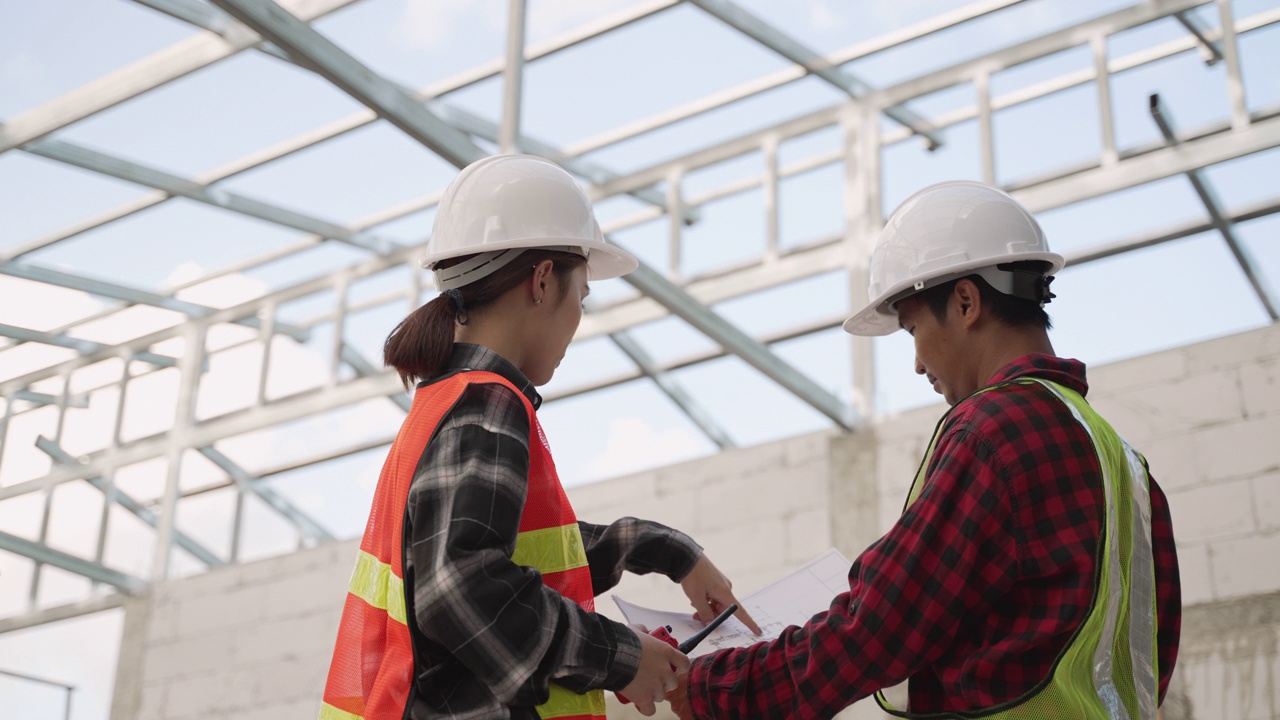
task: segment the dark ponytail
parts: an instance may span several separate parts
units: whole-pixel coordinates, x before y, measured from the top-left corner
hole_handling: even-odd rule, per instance
[[[586,259],[574,253],[534,249],[527,251],[494,273],[458,289],[465,311],[460,315],[455,299],[443,293],[412,312],[389,334],[383,346],[384,365],[395,368],[407,390],[411,383],[433,379],[444,372],[452,355],[455,333],[461,317],[463,322],[527,279],[535,266],[545,260],[553,260],[553,270],[560,281],[560,295],[557,302],[563,301],[569,290],[569,280],[574,269],[586,264]],[[445,267],[462,262],[474,256],[464,256],[442,262],[440,266]]]

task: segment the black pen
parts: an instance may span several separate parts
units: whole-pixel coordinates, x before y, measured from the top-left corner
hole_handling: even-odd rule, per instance
[[[738,610],[738,604],[732,604],[712,621],[703,628],[683,642],[679,644],[678,649],[681,653],[687,654],[695,648],[704,639]]]

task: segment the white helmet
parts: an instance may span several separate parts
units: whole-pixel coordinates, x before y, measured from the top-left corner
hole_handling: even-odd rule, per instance
[[[1045,303],[1052,296],[1047,292],[1048,279],[1065,265],[1063,257],[1050,251],[1044,233],[1031,213],[1006,193],[974,181],[949,181],[926,187],[903,202],[890,216],[875,248],[870,265],[869,304],[843,323],[847,333],[866,336],[887,335],[899,329],[895,304],[907,296],[954,279],[977,274],[1001,292]],[[1042,273],[998,269],[997,265],[1022,261],[1044,261],[1050,268]]]
[[[461,287],[488,275],[515,259],[525,250],[536,248],[572,252],[587,258],[589,278],[596,281],[620,276],[635,270],[639,263],[631,254],[605,241],[585,192],[567,172],[550,161],[537,156],[508,154],[486,157],[465,167],[449,185],[439,203],[422,267],[433,270],[440,291]],[[436,269],[440,261],[467,255],[477,256],[447,268]]]

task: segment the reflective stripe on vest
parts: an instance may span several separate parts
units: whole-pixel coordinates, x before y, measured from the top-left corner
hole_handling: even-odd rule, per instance
[[[588,563],[579,528],[576,524],[522,532],[518,533],[516,547],[511,559],[516,564],[535,568],[545,575],[586,567]]]
[[[1154,720],[1156,716],[1158,661],[1156,650],[1154,567],[1151,544],[1149,480],[1141,456],[1096,413],[1079,393],[1055,383],[1038,378],[1024,378],[977,391],[986,392],[1013,384],[1041,384],[1063,403],[1090,437],[1102,473],[1106,516],[1100,519],[1102,546],[1099,562],[1106,563],[1097,577],[1091,604],[1083,623],[1059,656],[1049,678],[1028,694],[996,707],[930,716],[898,711],[878,692],[875,698],[884,710],[900,717],[980,717],[998,720],[1028,720],[1051,717],[1109,720]],[[907,499],[908,508],[923,492],[926,473],[947,416],[938,423]]]
[[[523,400],[530,421],[528,490],[512,561],[539,570],[545,584],[588,610],[594,609],[594,595],[579,526],[559,480],[534,409],[525,396],[508,381],[495,373],[468,371],[416,390],[414,403],[384,465],[351,580],[319,716],[320,720],[402,720],[414,675],[412,644],[408,626],[402,563],[402,521],[414,470],[437,426],[470,383],[503,383]],[[564,720],[605,720],[605,700],[602,690],[580,695],[551,682],[549,700],[536,708],[541,718]]]
[[[326,703],[322,703],[319,715],[319,720],[362,720],[361,716],[356,714],[347,712]]]
[[[363,600],[372,607],[387,612],[392,619],[402,624],[407,624],[403,580],[395,574],[389,564],[379,562],[374,556],[362,550],[358,552],[356,565],[349,584],[349,593]]]

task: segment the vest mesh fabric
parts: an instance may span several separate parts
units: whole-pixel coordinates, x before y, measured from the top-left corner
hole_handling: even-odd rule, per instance
[[[590,574],[576,519],[559,480],[546,440],[531,403],[508,380],[490,372],[464,372],[418,389],[412,407],[384,462],[345,603],[319,716],[321,720],[403,720],[414,676],[412,641],[407,624],[402,551],[403,520],[409,491],[419,459],[443,418],[471,383],[502,383],[511,389],[525,404],[531,427],[529,485],[513,560],[540,570],[545,584],[589,610],[595,609]],[[552,683],[549,701],[536,709],[541,717],[568,720],[603,720],[606,710],[601,690],[580,695]]]

